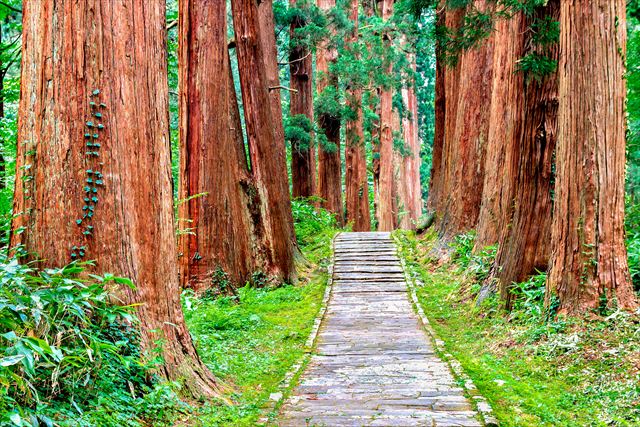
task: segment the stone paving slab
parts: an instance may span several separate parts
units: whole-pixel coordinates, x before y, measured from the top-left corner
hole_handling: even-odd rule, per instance
[[[402,267],[389,233],[343,233],[335,239],[334,277],[333,289],[319,333],[317,347],[298,385],[282,408],[279,426],[336,426],[424,426],[439,427],[448,426],[477,427],[482,425],[462,389],[457,385],[446,363],[439,359],[424,331],[410,301]]]

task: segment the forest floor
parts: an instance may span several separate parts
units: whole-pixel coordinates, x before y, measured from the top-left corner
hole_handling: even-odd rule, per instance
[[[546,315],[543,302],[546,275],[541,274],[517,286],[518,298],[514,312],[507,314],[501,311],[496,299],[490,299],[478,307],[476,303],[477,292],[492,263],[495,247],[473,255],[473,234],[462,236],[454,244],[451,262],[442,264],[429,255],[437,239],[432,232],[418,238],[412,233],[399,232],[395,235],[401,243],[401,253],[412,271],[420,277],[422,284],[417,290],[418,299],[436,332],[445,343],[446,351],[457,359],[492,406],[501,426],[640,426],[640,317],[619,311],[609,312],[588,320],[580,320]]]
[[[331,216],[323,212],[316,212],[313,206],[300,202],[294,202],[294,214],[297,238],[305,260],[298,268],[300,277],[298,283],[277,288],[259,288],[247,286],[238,290],[235,296],[206,295],[198,297],[187,294],[183,297],[185,316],[202,360],[222,382],[226,391],[223,397],[233,405],[222,400],[190,409],[182,419],[182,425],[199,426],[255,426],[262,417],[273,419],[276,414],[275,410],[269,413],[270,395],[279,391],[282,382],[295,364],[302,360],[305,353],[305,343],[313,327],[314,321],[320,309],[328,277],[327,268],[330,263],[332,251],[331,244],[333,237],[338,231]]]

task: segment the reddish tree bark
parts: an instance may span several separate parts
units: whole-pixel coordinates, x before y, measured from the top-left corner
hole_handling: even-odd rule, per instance
[[[346,203],[346,221],[352,224],[353,231],[370,231],[371,227],[369,204],[365,146],[364,141],[362,104],[362,89],[358,87],[349,87],[347,91],[347,101],[350,109],[354,111],[356,115],[355,120],[349,120],[346,124],[345,171]],[[354,44],[358,42],[358,26],[359,0],[351,0],[350,9],[350,17],[354,25],[353,31],[348,42]]]
[[[179,198],[183,201],[178,208],[179,226],[184,230],[179,237],[179,264],[182,284],[200,291],[218,285],[220,270],[230,279],[232,287],[221,291],[231,291],[236,285],[244,285],[254,271],[262,269],[258,251],[254,250],[258,244],[254,231],[253,217],[250,208],[258,201],[247,191],[251,183],[241,129],[227,46],[226,4],[211,2],[196,5],[194,0],[180,2],[179,20],[180,164],[180,183]]]
[[[266,248],[265,261],[268,266],[266,273],[271,277],[290,282],[295,281],[296,275],[294,262],[295,242],[287,173],[284,140],[277,138],[274,130],[281,121],[281,116],[274,118],[281,110],[274,111],[270,106],[269,85],[263,50],[264,41],[260,41],[261,37],[276,37],[273,33],[266,34],[260,27],[257,0],[232,0],[234,30],[236,35],[237,51],[247,136],[255,187],[260,200],[260,210],[264,228],[261,234],[263,246]]]
[[[381,129],[380,144],[380,164],[379,195],[376,213],[378,221],[378,231],[392,231],[395,227],[397,218],[394,214],[393,203],[394,170],[393,137],[393,92],[391,88],[382,88],[380,96],[380,125]],[[390,19],[393,13],[393,0],[384,0],[382,6],[382,19],[386,20]],[[392,64],[388,62],[385,72],[390,75],[392,72]],[[390,44],[389,34],[384,34],[385,43]]]
[[[380,141],[381,133],[379,116],[380,118],[380,88],[375,89],[376,97],[372,97],[372,101],[370,105],[371,110],[375,112],[377,119],[373,120],[371,133],[372,155],[372,176],[373,186],[374,208],[375,216],[377,222],[377,218],[379,209],[380,187]]]
[[[551,223],[553,179],[552,170],[556,137],[558,98],[557,73],[552,73],[539,81],[518,70],[518,61],[525,55],[534,51],[556,61],[558,57],[558,44],[547,46],[533,46],[531,33],[525,30],[532,23],[521,14],[517,14],[511,20],[498,23],[495,46],[510,46],[496,53],[496,69],[495,84],[507,89],[500,104],[517,113],[515,117],[499,109],[498,117],[514,121],[516,126],[494,119],[492,102],[492,124],[498,131],[491,131],[492,137],[504,140],[506,162],[491,173],[504,175],[502,194],[497,209],[503,210],[505,216],[501,220],[497,255],[487,285],[493,286],[493,281],[497,280],[501,298],[507,309],[511,309],[513,303],[512,284],[524,281],[537,270],[546,271],[550,252],[550,227]],[[536,10],[534,18],[558,20],[559,14],[559,0],[550,0],[547,5]],[[503,38],[507,38],[514,43],[502,42]],[[485,180],[485,186],[491,185]]]
[[[405,144],[401,150],[393,149],[393,170],[392,193],[392,210],[394,218],[393,228],[408,228],[409,221],[407,207],[407,184],[404,178],[404,163],[406,148]],[[395,136],[402,135],[401,121],[399,111],[394,108],[392,116],[392,134]]]
[[[413,81],[406,87],[402,88],[402,98],[409,115],[403,118],[402,127],[407,154],[403,159],[401,170],[401,179],[404,183],[405,189],[405,209],[407,213],[400,226],[405,229],[414,229],[418,220],[422,214],[422,202],[420,176],[420,166],[421,162],[420,153],[420,143],[418,135],[417,108],[417,99]],[[412,53],[409,59],[414,73],[416,68],[415,57]]]
[[[626,93],[624,60],[626,52],[626,2],[622,0],[576,0],[571,2],[561,2],[560,23],[559,103],[554,216],[552,226],[552,254],[547,285],[547,304],[554,304],[554,298],[558,297],[559,313],[582,314],[605,304],[630,310],[638,306],[629,275],[624,238],[625,106]]]
[[[284,147],[284,130],[282,116],[282,107],[280,90],[279,71],[277,60],[277,48],[275,36],[275,27],[273,13],[273,0],[262,0],[258,1],[259,41],[263,55],[262,59],[264,63],[266,80],[264,81],[269,92],[269,100],[272,112],[272,116],[273,130],[276,141],[281,141]]]
[[[303,115],[313,122],[313,58],[310,51],[295,34],[306,25],[301,16],[297,15],[293,20],[290,27],[290,36],[291,44],[289,60],[290,64],[291,87],[290,102],[290,113],[291,117]],[[315,175],[316,169],[314,147],[312,143],[302,148],[297,142],[292,142],[291,151],[291,166],[292,188],[293,197],[312,197],[316,192],[316,182]],[[292,0],[289,7],[307,7],[306,0]]]
[[[39,258],[43,267],[59,267],[74,259],[93,259],[96,263],[91,271],[129,277],[136,285],[135,291],[126,286],[116,289],[123,304],[137,304],[143,346],[149,349],[162,338],[163,375],[172,380],[182,380],[193,396],[213,396],[217,389],[214,379],[199,359],[184,321],[181,309],[175,246],[168,115],[168,88],[166,62],[165,6],[163,2],[94,0],[60,0],[54,5],[47,1],[25,2],[23,6],[23,49],[18,133],[17,176],[14,202],[17,215],[12,225],[12,246],[23,245],[30,254],[25,261]]]
[[[458,101],[458,84],[460,76],[460,61],[453,64],[448,64],[446,58],[446,47],[437,42],[436,47],[436,76],[435,99],[435,127],[430,185],[428,198],[427,207],[435,216],[436,221],[439,221],[443,214],[446,197],[449,186],[446,179],[450,171],[449,167],[452,148],[454,147],[452,141],[456,127]],[[449,9],[444,7],[444,2],[438,8],[437,25],[454,31],[461,25],[465,12],[464,8]]]
[[[497,243],[500,231],[508,224],[510,207],[512,203],[512,184],[518,167],[511,167],[511,163],[518,160],[518,153],[511,153],[514,149],[518,150],[521,143],[523,121],[527,119],[523,104],[525,87],[523,73],[519,71],[518,64],[525,53],[525,34],[527,30],[527,23],[522,14],[518,13],[510,19],[499,19],[494,33],[495,45],[493,60],[494,67],[492,88],[490,96],[488,139],[486,145],[486,157],[484,169],[484,181],[476,234],[475,251],[481,250],[485,247]]]
[[[449,73],[443,59],[444,51],[441,42],[436,41],[436,58],[434,112],[434,138],[432,148],[432,162],[430,174],[429,188],[426,209],[431,213],[439,213],[441,210],[441,201],[443,197],[443,152],[445,135],[446,99],[446,88],[445,81],[446,77]],[[446,25],[446,17],[448,13],[443,5],[439,5],[436,15],[436,26],[441,27]]]
[[[329,112],[322,112],[318,118],[318,122],[331,148],[318,144],[318,194],[322,200],[321,206],[336,216],[338,224],[342,225],[344,221],[342,198],[341,146],[340,141],[340,119]],[[317,93],[322,94],[329,86],[337,87],[337,76],[329,70],[330,64],[336,60],[337,51],[326,46],[320,46],[317,51],[316,58],[316,72],[320,77],[316,84]],[[326,12],[335,6],[335,0],[317,0],[317,7]]]
[[[480,208],[484,178],[484,162],[488,134],[489,114],[488,102],[491,98],[492,80],[493,35],[473,49],[463,52],[459,59],[459,77],[451,79],[451,84],[457,85],[457,97],[447,97],[447,109],[449,109],[449,99],[456,103],[455,111],[446,112],[445,148],[447,154],[443,164],[445,168],[443,179],[445,184],[442,214],[437,219],[439,233],[444,241],[452,239],[455,235],[468,231],[476,226]],[[489,6],[486,0],[475,0],[470,6],[485,11]]]

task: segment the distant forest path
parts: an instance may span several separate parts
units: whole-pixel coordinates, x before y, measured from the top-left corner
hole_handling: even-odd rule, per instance
[[[319,334],[317,347],[297,387],[282,409],[280,426],[480,426],[478,415],[456,382],[447,364],[438,357],[411,304],[403,270],[389,233],[342,233],[335,240],[334,282],[332,292]]]

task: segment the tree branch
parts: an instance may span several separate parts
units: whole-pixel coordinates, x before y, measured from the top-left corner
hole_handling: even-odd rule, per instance
[[[280,85],[278,86],[268,87],[269,91],[276,90],[280,89],[289,91],[290,92],[297,93],[298,91],[298,90],[287,87]]]
[[[17,13],[22,13],[22,10],[12,6],[9,4],[3,1],[0,1],[0,5],[2,5],[13,11]]]
[[[176,19],[171,21],[167,24],[166,29],[168,31],[177,26],[178,22],[178,20]]]
[[[304,57],[296,59],[292,61],[286,62],[279,62],[278,65],[281,66],[289,65],[294,63],[302,61],[311,55],[312,52],[310,50]]]

